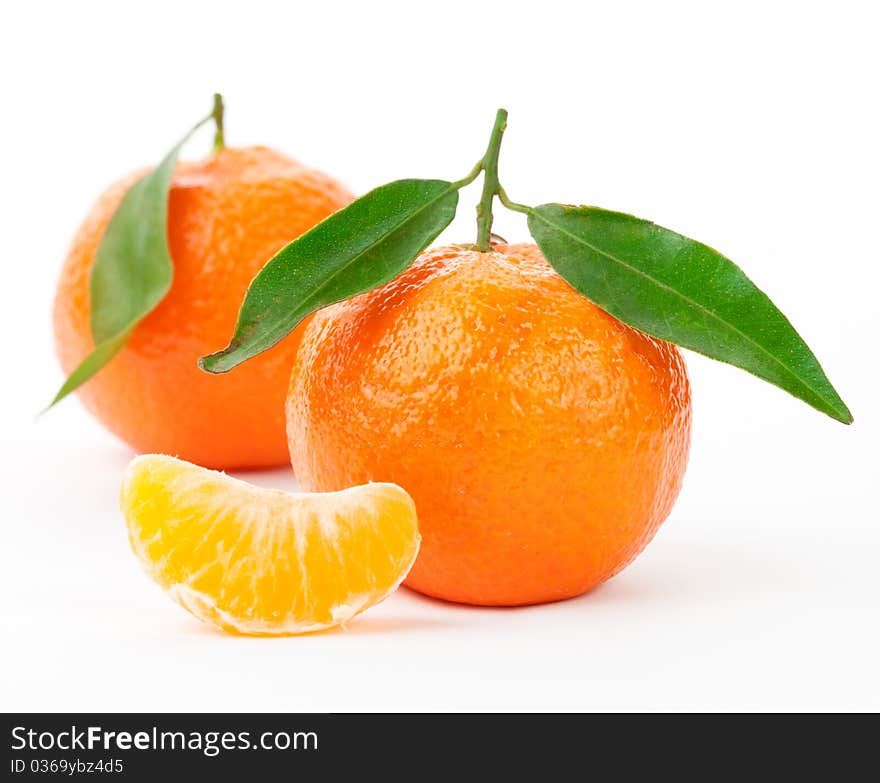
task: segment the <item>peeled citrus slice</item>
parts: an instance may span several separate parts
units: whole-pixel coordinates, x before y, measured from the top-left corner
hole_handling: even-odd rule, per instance
[[[226,475],[167,456],[147,455],[134,459],[127,468],[121,489],[121,505],[132,547],[150,576],[186,609],[199,618],[230,632],[266,635],[305,633],[344,623],[363,610],[380,602],[398,587],[414,563],[420,543],[414,502],[404,490],[394,484],[372,483],[336,492],[295,494],[259,488]]]

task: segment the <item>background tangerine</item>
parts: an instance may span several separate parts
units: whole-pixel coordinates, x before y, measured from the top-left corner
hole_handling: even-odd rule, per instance
[[[202,162],[177,164],[169,195],[168,238],[175,271],[171,289],[157,307],[139,324],[121,353],[77,391],[84,404],[105,426],[140,452],[162,452],[213,468],[249,468],[277,465],[288,461],[283,409],[289,374],[303,328],[235,372],[213,377],[198,370],[197,359],[228,344],[247,285],[268,259],[291,240],[352,200],[349,190],[325,174],[307,168],[280,153],[264,147],[226,148]],[[105,228],[127,189],[143,174],[143,170],[114,184],[99,198],[75,236],[60,277],[54,306],[54,325],[57,350],[65,373],[70,373],[92,349],[89,280],[94,257]]]

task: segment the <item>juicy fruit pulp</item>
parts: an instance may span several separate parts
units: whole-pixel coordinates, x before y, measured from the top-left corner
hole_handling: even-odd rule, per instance
[[[380,601],[398,587],[416,558],[420,540],[413,500],[394,484],[370,484],[332,493],[294,494],[258,488],[229,476],[162,455],[144,455],[133,460],[126,471],[121,492],[121,504],[133,550],[151,577],[185,608],[199,618],[230,632],[264,635],[304,633],[338,625]]]
[[[428,250],[390,284],[318,312],[303,336],[288,395],[288,436],[294,470],[304,489],[325,491],[370,481],[391,481],[405,487],[417,504],[423,543],[406,585],[430,595],[464,603],[511,605],[557,600],[585,592],[619,571],[643,549],[672,508],[685,470],[690,434],[690,391],[680,351],[619,322],[577,293],[552,270],[534,245],[498,246],[484,253],[453,246]]]
[[[283,407],[289,376],[301,334],[300,329],[237,372],[214,378],[198,370],[197,359],[223,342],[235,325],[239,304],[252,278],[278,249],[351,201],[352,195],[340,183],[269,148],[226,148],[204,161],[177,164],[169,193],[167,235],[173,266],[173,285],[163,300],[138,324],[125,346],[104,368],[77,391],[85,406],[109,429],[139,452],[170,453],[213,469],[250,468],[286,464],[287,450]],[[96,251],[107,225],[127,190],[144,172],[140,172],[114,185],[100,198],[76,234],[60,277],[53,314],[56,345],[65,373],[70,373],[92,350],[90,277]]]

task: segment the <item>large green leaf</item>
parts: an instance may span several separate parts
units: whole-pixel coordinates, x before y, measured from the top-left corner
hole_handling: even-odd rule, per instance
[[[49,407],[55,404],[88,380],[109,362],[124,345],[137,323],[161,301],[171,286],[173,270],[167,238],[168,193],[174,168],[180,149],[193,133],[214,115],[209,115],[197,124],[162,160],[158,166],[135,183],[126,193],[113,215],[98,246],[90,278],[91,325],[95,348],[77,367],[64,383]]]
[[[823,371],[813,353],[785,317],[733,262],[705,245],[644,220],[625,214],[596,208],[546,204],[528,210],[530,232],[550,263],[569,284],[616,318],[651,335],[739,367],[774,384],[841,422],[851,423],[853,417]]]
[[[396,181],[379,187],[329,217],[277,253],[251,282],[240,310],[236,327],[230,344],[223,350],[202,358],[198,364],[209,373],[221,373],[270,348],[286,336],[309,314],[321,308],[375,288],[397,276],[453,220],[458,200],[458,185],[447,181],[410,179]]]

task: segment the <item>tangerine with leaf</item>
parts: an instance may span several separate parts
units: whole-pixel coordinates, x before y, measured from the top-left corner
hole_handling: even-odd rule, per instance
[[[733,262],[708,246],[634,216],[597,208],[549,204],[533,207],[514,202],[499,183],[498,154],[507,116],[500,110],[484,157],[460,180],[400,180],[374,189],[281,250],[250,284],[230,346],[201,360],[207,372],[224,373],[270,349],[318,309],[304,334],[291,379],[286,410],[293,468],[305,490],[327,491],[372,481],[398,483],[414,497],[423,544],[406,584],[432,596],[472,604],[517,605],[567,598],[587,591],[619,571],[646,546],[671,509],[681,485],[687,459],[691,417],[690,387],[679,345],[739,367],[782,388],[840,422],[851,423],[851,415],[807,345],[785,317]],[[476,243],[425,249],[455,217],[459,190],[483,175]],[[535,245],[492,243],[492,211],[495,201],[526,216]]]
[[[231,148],[224,144],[222,103],[217,95],[214,111],[195,127],[214,121],[217,127],[213,154],[200,162],[177,162],[181,141],[154,170],[137,172],[111,186],[99,199],[76,234],[60,276],[54,307],[55,341],[63,369],[70,376],[55,401],[76,389],[86,407],[109,429],[138,451],[170,453],[211,468],[252,468],[282,464],[288,460],[283,409],[289,374],[302,331],[298,330],[235,375],[213,380],[198,370],[197,359],[234,329],[238,305],[251,279],[277,250],[352,200],[350,192],[336,180],[267,147]]]

